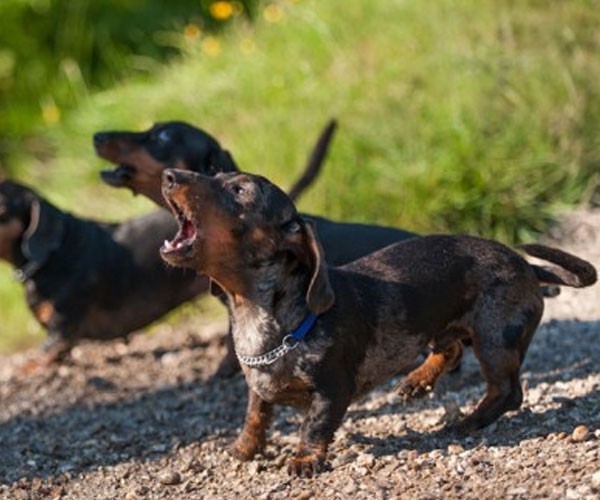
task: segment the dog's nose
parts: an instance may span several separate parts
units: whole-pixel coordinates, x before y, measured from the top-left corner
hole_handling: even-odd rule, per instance
[[[102,132],[98,132],[93,135],[93,142],[95,146],[98,146],[103,144],[107,139],[107,134]]]
[[[167,188],[168,189],[172,189],[177,183],[177,177],[176,172],[171,169],[166,169],[163,173],[163,187]]]

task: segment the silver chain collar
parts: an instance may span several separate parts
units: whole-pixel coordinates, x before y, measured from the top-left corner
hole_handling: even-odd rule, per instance
[[[294,340],[290,333],[283,338],[281,345],[268,352],[258,356],[246,356],[237,354],[239,360],[244,364],[251,367],[260,366],[265,366],[270,365],[282,357],[288,352],[295,349],[298,345],[298,341]]]

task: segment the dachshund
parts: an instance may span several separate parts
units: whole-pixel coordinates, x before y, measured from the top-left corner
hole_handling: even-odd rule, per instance
[[[178,226],[169,214],[161,210],[117,224],[112,224],[83,219],[62,211],[37,194],[34,190],[11,180],[2,180],[0,184],[0,258],[14,266],[16,279],[24,284],[27,304],[41,326],[47,331],[48,337],[45,343],[45,354],[39,364],[44,365],[63,359],[77,340],[86,338],[103,340],[124,337],[158,319],[179,305],[208,290],[208,280],[188,271],[170,268],[161,259],[158,250],[165,238],[173,234]]]
[[[588,287],[597,280],[595,267],[583,260],[554,248],[535,244],[520,246],[520,250],[553,265],[531,265],[517,252],[495,241],[470,236],[430,235],[398,242],[341,267],[328,267],[312,223],[300,215],[287,195],[265,178],[243,173],[226,173],[210,177],[173,169],[164,172],[162,193],[180,226],[175,236],[161,247],[161,255],[171,265],[190,268],[208,277],[227,295],[235,347],[250,391],[244,428],[231,449],[237,458],[247,460],[263,450],[274,404],[294,405],[306,410],[296,452],[287,464],[290,475],[310,476],[326,467],[327,451],[350,403],[398,373],[408,372],[397,388],[404,397],[421,397],[434,387],[436,380],[458,362],[462,354],[462,339],[470,339],[488,389],[474,411],[454,426],[456,431],[467,432],[487,426],[509,410],[519,409],[523,397],[519,373],[529,344],[540,321],[544,305],[540,284]],[[416,368],[410,368],[426,348],[430,355]]]
[[[117,165],[115,169],[101,171],[101,179],[111,186],[128,188],[135,194],[142,194],[161,206],[166,206],[161,192],[162,172],[168,168],[175,167],[211,176],[221,172],[238,172],[239,168],[228,151],[222,148],[217,140],[204,131],[184,122],[170,121],[156,124],[148,130],[142,132],[106,131],[96,133],[93,138],[95,149],[99,156]],[[311,219],[317,227],[325,253],[327,261],[334,265],[345,264],[392,243],[417,236],[414,232],[378,225],[332,221],[326,218],[310,215]],[[294,200],[318,173],[337,125],[332,119],[323,130],[310,155],[303,175],[289,191],[289,196]],[[227,352],[217,371],[218,376],[230,376],[239,371],[239,365],[232,349],[231,335],[226,336]]]
[[[98,156],[117,165],[116,169],[100,171],[101,179],[110,186],[128,188],[135,194],[142,194],[161,206],[165,206],[161,191],[162,171],[167,168],[185,169],[208,175],[213,175],[219,172],[240,171],[231,154],[220,145],[215,138],[203,130],[181,121],[169,121],[155,124],[150,129],[141,132],[119,131],[106,131],[98,132],[93,135],[93,143]],[[302,175],[289,190],[288,194],[294,201],[312,183],[319,173],[337,125],[336,120],[330,120],[323,129],[310,155]]]

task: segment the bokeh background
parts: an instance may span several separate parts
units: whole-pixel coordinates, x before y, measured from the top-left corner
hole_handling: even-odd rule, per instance
[[[88,217],[115,221],[152,210],[150,202],[102,185],[97,174],[106,164],[94,156],[91,137],[95,131],[110,129],[143,130],[156,121],[177,119],[191,122],[216,136],[245,170],[266,174],[285,188],[297,177],[322,125],[333,116],[340,124],[321,177],[300,200],[301,209],[338,219],[388,224],[424,233],[446,231],[485,235],[509,243],[533,240],[551,224],[554,217],[578,205],[599,204],[600,163],[600,0],[437,0],[390,0],[375,2],[360,0],[1,0],[0,5],[0,174],[27,182],[60,208]],[[44,336],[25,308],[21,286],[11,281],[11,269],[3,262],[0,266],[0,351],[15,350],[39,341]]]

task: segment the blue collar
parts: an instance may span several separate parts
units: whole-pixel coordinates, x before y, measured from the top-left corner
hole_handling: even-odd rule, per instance
[[[281,345],[266,353],[256,356],[246,356],[238,354],[238,359],[244,364],[252,367],[269,365],[273,363],[290,351],[296,348],[299,342],[303,340],[315,323],[318,317],[315,314],[309,313],[295,329],[283,338]]]
[[[298,326],[289,334],[293,340],[298,341],[303,340],[307,333],[310,331],[317,319],[317,317],[315,314],[309,313]]]

